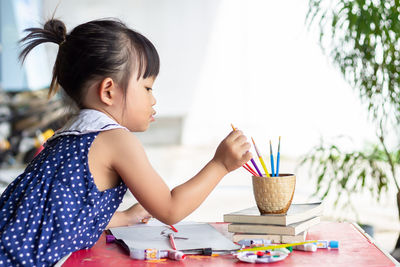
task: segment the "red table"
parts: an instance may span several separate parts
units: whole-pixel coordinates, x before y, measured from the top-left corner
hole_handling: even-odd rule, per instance
[[[322,222],[308,230],[307,240],[339,240],[339,250],[334,250],[320,249],[316,252],[293,251],[285,260],[274,263],[268,263],[268,266],[361,266],[365,267],[370,266],[396,266],[397,262],[388,254],[382,251],[357,225],[344,222]],[[113,266],[117,267],[128,266],[192,266],[245,266],[260,265],[240,262],[231,255],[211,256],[206,256],[188,255],[184,261],[176,261],[164,259],[157,261],[141,261],[131,259],[119,245],[113,243],[108,245],[105,241],[105,234],[103,234],[95,245],[90,249],[82,250],[72,253],[70,257],[64,262],[63,267],[72,267],[81,266],[90,267]],[[211,223],[215,228],[227,236],[227,223]]]

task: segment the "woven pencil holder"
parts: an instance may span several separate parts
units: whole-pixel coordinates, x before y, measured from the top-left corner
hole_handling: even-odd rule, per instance
[[[261,214],[279,214],[286,213],[290,206],[294,195],[296,179],[295,175],[291,174],[280,174],[280,177],[260,177],[254,176],[252,177],[253,187],[254,196],[256,201],[257,206]]]

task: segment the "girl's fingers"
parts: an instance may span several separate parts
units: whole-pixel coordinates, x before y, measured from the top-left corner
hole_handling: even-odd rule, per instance
[[[241,135],[237,137],[234,141],[241,144],[242,143],[246,143],[247,141],[247,137],[245,135]]]
[[[244,162],[243,164],[247,163],[252,157],[252,153],[249,151],[248,150],[245,154],[244,153],[242,158]]]
[[[230,132],[230,133],[227,137],[228,140],[234,140],[240,136],[244,135],[243,134],[243,132],[239,130],[234,131]]]
[[[142,223],[146,223],[153,217],[150,215],[148,216],[147,216],[141,220]]]
[[[250,150],[251,146],[252,145],[248,142],[246,142],[240,145],[240,149],[243,151],[247,151]]]

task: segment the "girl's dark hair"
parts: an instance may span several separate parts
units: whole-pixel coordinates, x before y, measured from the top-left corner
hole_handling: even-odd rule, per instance
[[[109,76],[123,89],[125,94],[131,74],[135,69],[138,73],[137,79],[157,76],[159,72],[159,56],[153,44],[145,37],[139,33],[129,28],[119,20],[110,19],[95,20],[76,26],[68,35],[63,21],[51,19],[45,23],[44,28],[29,28],[24,31],[30,33],[19,41],[24,48],[19,56],[22,63],[33,48],[42,43],[51,42],[59,44],[59,49],[53,69],[53,75],[49,91],[49,97],[56,93],[60,84],[68,96],[76,103],[79,108],[83,107],[82,102],[90,81],[100,81]]]

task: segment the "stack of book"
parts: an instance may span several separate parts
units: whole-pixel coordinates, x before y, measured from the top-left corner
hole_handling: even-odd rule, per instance
[[[310,227],[319,223],[323,208],[322,202],[315,202],[317,203],[296,204],[292,204],[286,214],[271,214],[261,215],[257,207],[253,207],[235,212],[224,214],[224,222],[232,223],[228,225],[228,231],[234,233],[233,237],[233,241],[236,242],[243,239],[268,239],[275,243],[284,243],[303,242],[306,238],[307,231]]]

